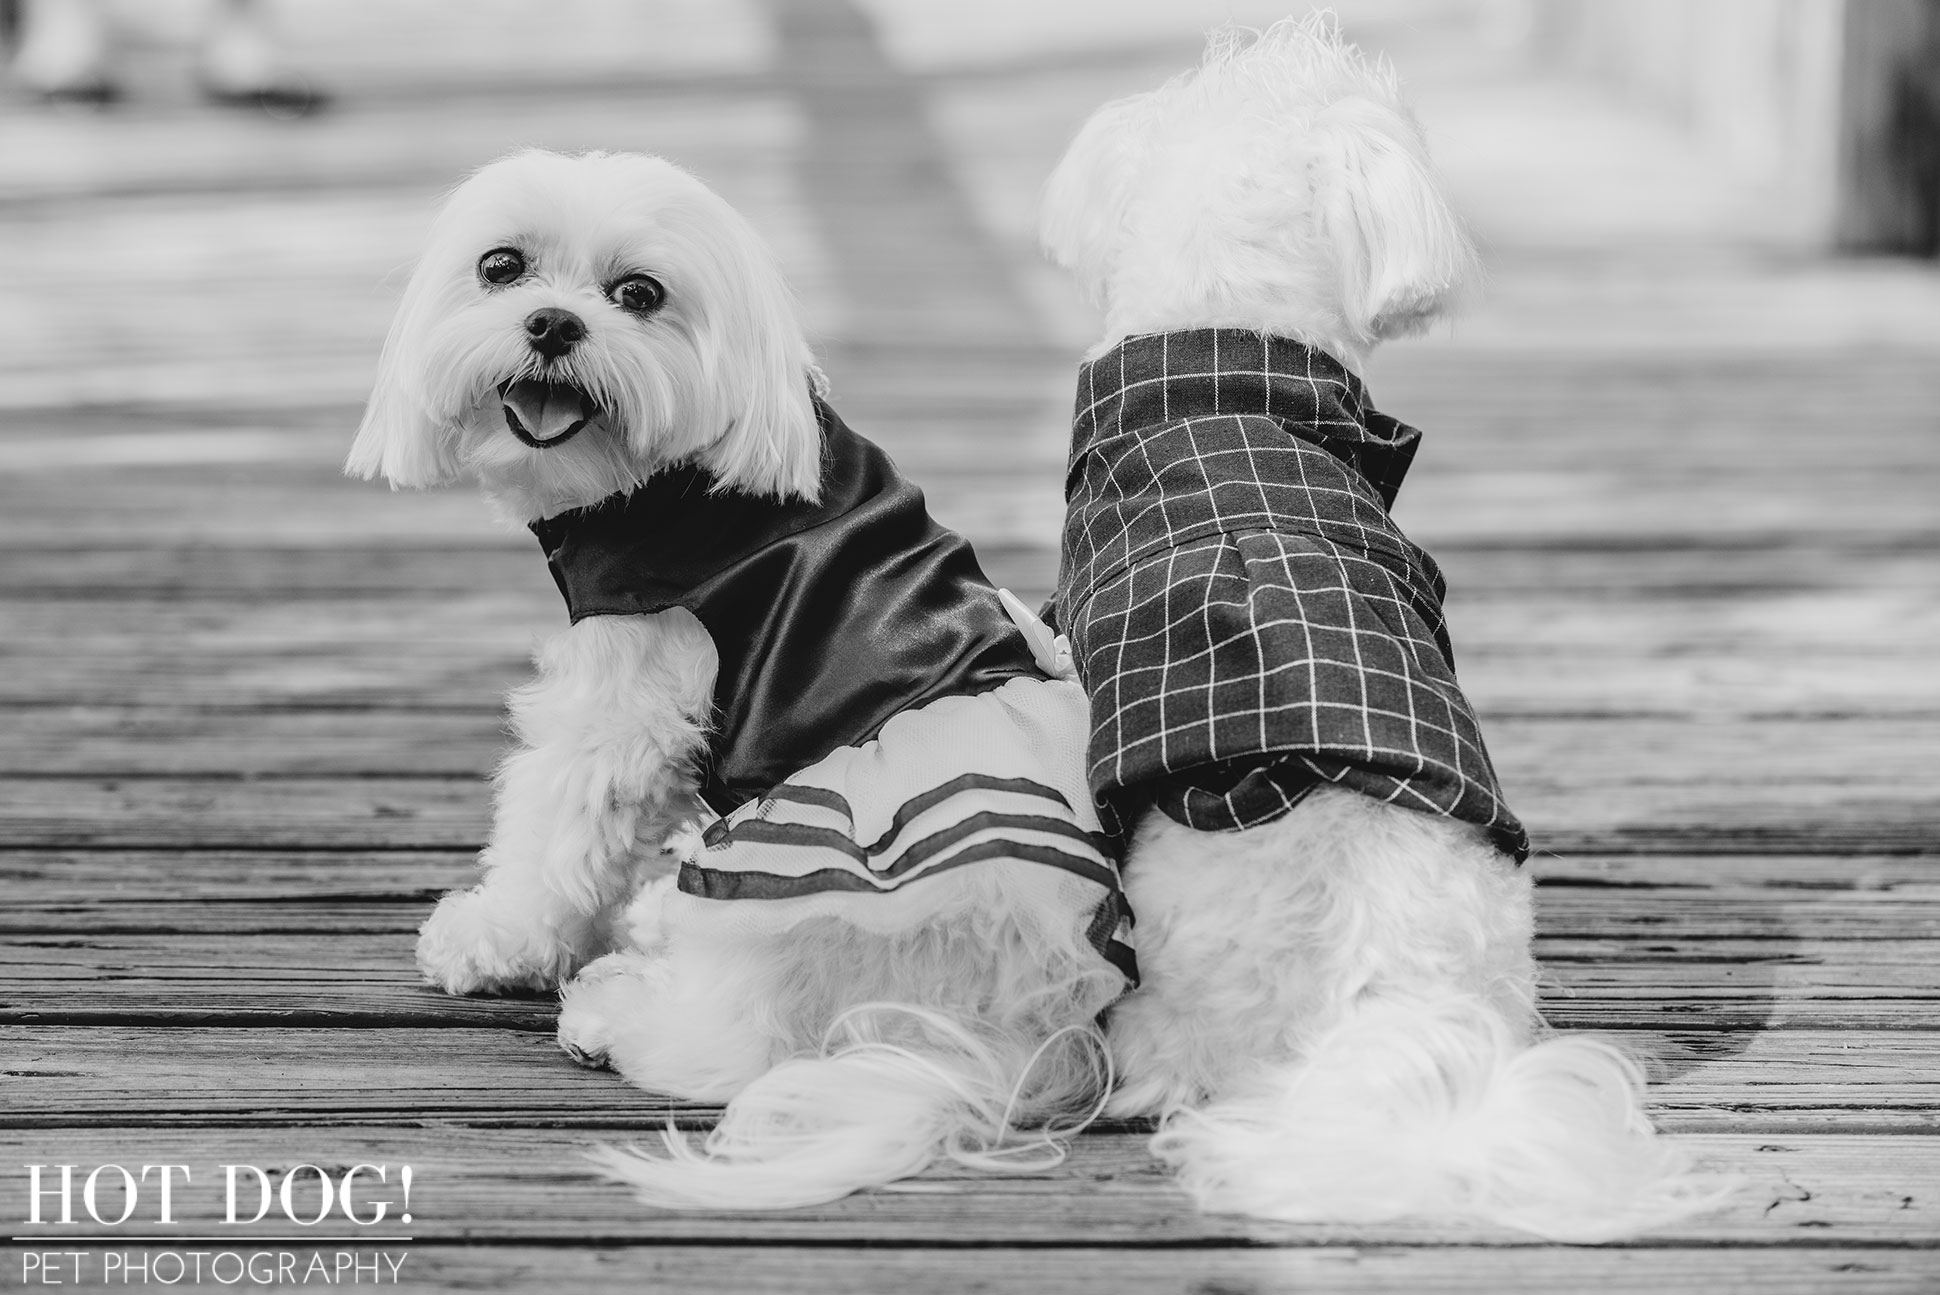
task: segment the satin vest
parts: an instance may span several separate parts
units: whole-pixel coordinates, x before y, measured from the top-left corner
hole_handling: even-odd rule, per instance
[[[574,623],[590,616],[644,614],[685,607],[705,626],[719,654],[712,729],[700,790],[712,809],[723,815],[840,747],[868,742],[897,713],[945,696],[979,694],[1018,676],[1043,677],[965,539],[930,518],[922,494],[875,444],[851,431],[825,402],[815,401],[823,442],[820,502],[780,501],[721,489],[705,470],[689,465],[660,473],[634,490],[532,524]]]

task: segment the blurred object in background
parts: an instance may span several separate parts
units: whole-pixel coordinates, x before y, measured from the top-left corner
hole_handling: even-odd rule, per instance
[[[11,35],[13,81],[43,101],[106,104],[121,98],[125,91],[119,68],[118,11],[109,0],[9,0],[0,27]],[[284,62],[260,0],[208,0],[192,76],[204,97],[221,105],[262,109],[276,115],[303,115],[322,107],[324,96]]]
[[[1940,0],[1628,0],[1505,0],[1497,6],[1499,23],[1515,27],[1543,59],[1597,75],[1633,98],[1683,119],[1713,156],[1748,180],[1770,186],[1789,209],[1801,240],[1841,251],[1940,254]]]
[[[1155,86],[1196,57],[1205,29],[1228,19],[1259,26],[1304,0],[502,0],[256,0],[283,49],[335,95],[333,109],[292,130],[263,113],[205,111],[191,70],[218,0],[95,0],[113,22],[119,111],[37,111],[0,101],[0,238],[12,256],[0,283],[0,418],[22,411],[139,406],[256,416],[311,408],[343,425],[364,398],[400,280],[442,190],[465,172],[516,147],[645,150],[691,166],[753,220],[778,251],[834,372],[871,372],[856,358],[887,345],[953,347],[967,339],[1052,348],[1003,425],[1028,424],[1044,469],[1027,490],[976,497],[1011,522],[955,522],[980,536],[1056,533],[1070,392],[1066,362],[1098,335],[1091,309],[1035,250],[1036,195],[1064,143],[1099,102]],[[1459,323],[1376,362],[1394,371],[1460,350],[1691,352],[1940,347],[1940,262],[1832,256],[1829,226],[1810,238],[1778,124],[1804,129],[1807,102],[1710,56],[1591,53],[1566,22],[1619,24],[1642,45],[1657,0],[1570,6],[1558,0],[1333,0],[1350,37],[1400,68],[1432,137],[1434,155],[1490,259],[1490,290]],[[1839,0],[1676,0],[1676,13],[1764,14],[1764,36],[1735,38],[1741,61],[1804,60],[1803,10],[1845,13]],[[1719,161],[1718,127],[1697,125],[1696,95],[1748,137],[1759,121],[1772,133],[1739,164]],[[341,445],[291,434],[278,444],[324,463]],[[1855,8],[1895,9],[1901,0],[1854,0]]]

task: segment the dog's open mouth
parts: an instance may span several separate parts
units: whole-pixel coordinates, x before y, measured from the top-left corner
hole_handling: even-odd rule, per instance
[[[598,410],[592,398],[576,386],[528,378],[501,384],[499,391],[508,428],[524,444],[533,448],[545,448],[562,444],[582,430]]]

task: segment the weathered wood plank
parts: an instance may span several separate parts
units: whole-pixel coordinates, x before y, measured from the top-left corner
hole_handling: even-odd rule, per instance
[[[0,779],[0,838],[13,845],[184,846],[228,848],[330,846],[354,848],[477,848],[484,840],[489,813],[487,785],[474,778],[405,780],[390,776],[380,779],[271,779],[240,781],[164,777],[125,779]]]
[[[259,898],[264,895],[385,898],[443,885],[454,869],[470,867],[470,851],[65,851],[0,848],[0,883],[55,899]],[[1632,891],[1666,891],[1674,904],[1704,903],[1713,896],[1745,897],[1747,903],[1872,903],[1902,897],[1917,906],[1940,895],[1940,855],[1583,855],[1536,855],[1526,865],[1541,882],[1540,902],[1584,906],[1595,913]]]
[[[1540,892],[1538,920],[1546,955],[1553,961],[1622,957],[1741,956],[1758,962],[1806,960],[1830,950],[1861,960],[1868,951],[1845,946],[1875,942],[1880,960],[1907,956],[1908,947],[1931,941],[1940,954],[1940,896],[1920,900],[1882,892],[1798,901],[1782,890],[1720,891],[1693,898],[1690,890],[1562,891]],[[415,931],[424,919],[433,896],[476,877],[469,853],[455,853],[412,869],[417,886],[405,886],[399,869],[383,866],[368,882],[341,877],[336,887],[308,876],[308,867],[271,866],[225,894],[192,882],[165,896],[138,896],[108,881],[91,895],[71,880],[48,886],[14,883],[0,918],[0,934],[50,935],[335,933]],[[0,855],[0,883],[21,872]],[[1610,954],[1619,941],[1628,942],[1624,955]],[[291,880],[291,892],[276,888],[279,878]],[[119,852],[103,852],[110,859],[126,857]]]
[[[1911,897],[1927,896],[1940,881],[1940,854],[1890,856],[1873,854],[1813,856],[1723,855],[1687,856],[1585,855],[1536,855],[1527,864],[1547,887],[1605,890],[1633,887],[1668,887],[1696,893],[1711,888],[1736,891],[1774,889],[1804,896],[1842,891],[1901,894]]]
[[[1823,815],[1838,820],[1842,801],[1905,801],[1916,808],[1928,805],[1927,791],[1904,771],[1940,765],[1940,724],[1918,717],[1845,716],[1693,717],[1497,714],[1484,716],[1499,773],[1520,812],[1566,831],[1651,819],[1669,807],[1670,821],[1703,826],[1702,800],[1709,793],[1738,805],[1715,816],[1722,827],[1755,812],[1780,825]],[[497,692],[480,692],[466,709],[448,710],[402,704],[394,709],[300,706],[282,709],[183,706],[45,705],[7,709],[0,727],[0,777],[239,777],[484,778],[510,746]],[[1855,762],[1853,751],[1873,753]]]
[[[1940,485],[1940,473],[1911,468],[1902,476],[1843,474],[1811,491],[1820,463],[1774,465],[1766,481],[1743,460],[1702,469],[1744,480],[1693,501],[1681,476],[1637,476],[1616,465],[1599,472],[1592,463],[1516,461],[1505,449],[1496,465],[1469,467],[1470,442],[1452,439],[1442,446],[1438,463],[1425,452],[1396,509],[1406,533],[1438,554],[1461,541],[1528,540],[1533,546],[1555,536],[1695,535],[1732,541],[1767,536],[1789,527],[1800,533],[1869,534],[1888,539],[1931,532],[1932,516],[1926,501]],[[393,497],[364,485],[337,485],[322,467],[307,477],[252,466],[250,482],[206,483],[207,469],[152,467],[137,472],[94,469],[71,473],[69,489],[49,489],[52,472],[0,478],[0,544],[43,544],[48,534],[70,529],[78,542],[246,545],[270,533],[284,544],[342,545],[348,533],[358,547],[390,536],[403,541],[481,537],[490,544],[506,543],[506,532],[491,526],[478,500],[461,489],[415,498]],[[915,455],[898,454],[937,511],[978,544],[1054,544],[1062,516],[1057,469],[1021,482],[1015,472],[991,466],[927,473]],[[99,519],[76,519],[73,500],[83,494]],[[1532,442],[1550,435],[1549,428],[1524,429]],[[1738,452],[1755,457],[1759,448],[1748,440]],[[946,425],[936,435],[962,435],[959,428]],[[1674,461],[1681,446],[1658,447]],[[1580,438],[1564,439],[1573,452],[1585,444]],[[1068,405],[1050,418],[1068,418]],[[1791,490],[1771,484],[1788,478]]]
[[[455,998],[424,985],[415,968],[413,931],[385,933],[348,932],[319,937],[302,934],[134,935],[94,938],[74,936],[12,936],[0,942],[0,1021],[57,1024],[147,1023],[246,1024],[309,1021],[345,1028],[479,1026],[551,1032],[558,1008],[553,994]]]
[[[9,712],[30,707],[155,708],[185,705],[234,713],[295,708],[492,711],[508,691],[529,679],[532,672],[522,646],[484,651],[455,641],[386,648],[372,645],[229,654],[213,653],[194,659],[139,655],[113,658],[0,653],[0,663],[23,679],[10,690],[0,681],[0,707]]]
[[[1618,1295],[1929,1295],[1940,1275],[1940,1257],[1925,1249],[1751,1248],[1574,1249],[1565,1247],[1514,1251],[1362,1246],[1349,1241],[1339,1247],[1186,1249],[1099,1246],[999,1248],[838,1248],[644,1245],[587,1247],[411,1246],[406,1269],[408,1279],[440,1289],[475,1291],[566,1290],[601,1295],[665,1289],[688,1295],[910,1295],[989,1295],[1002,1290],[1054,1295],[1107,1290],[1119,1295],[1245,1292],[1249,1295],[1306,1295],[1310,1292],[1473,1292],[1477,1295],[1547,1295],[1559,1291],[1590,1291]]]
[[[522,623],[523,634],[509,635],[504,625],[483,630],[497,641],[484,644],[456,636],[375,643],[219,651],[192,656],[99,649],[85,656],[62,652],[57,645],[0,653],[10,674],[0,678],[0,706],[196,706],[241,710],[293,707],[469,709],[494,706],[503,693],[528,677],[527,648],[560,622],[549,618]],[[1713,717],[1784,715],[1881,717],[1931,715],[1940,710],[1930,652],[1864,654],[1842,647],[1763,654],[1723,647],[1650,656],[1582,655],[1513,649],[1472,651],[1457,646],[1462,682],[1487,719],[1502,715]],[[1015,586],[1018,595],[1032,602],[1046,591]]]
[[[1560,1291],[1594,1291],[1616,1295],[1929,1295],[1940,1276],[1940,1257],[1922,1248],[1689,1247],[1512,1250],[1361,1246],[1350,1240],[1336,1247],[1006,1247],[869,1247],[703,1245],[504,1246],[473,1243],[388,1248],[382,1252],[402,1261],[400,1280],[421,1289],[522,1292],[568,1290],[595,1295],[665,1289],[693,1295],[894,1295],[985,1295],[1004,1290],[1054,1295],[1103,1290],[1129,1295],[1240,1292],[1256,1295],[1305,1295],[1309,1292],[1473,1292],[1477,1295],[1548,1295]],[[320,1252],[323,1266],[376,1263],[375,1251],[296,1245],[269,1253],[292,1253],[292,1282]],[[125,1290],[120,1271],[105,1280],[95,1259],[72,1290]]]
[[[537,635],[565,628],[565,610],[542,562],[535,560],[524,574],[535,578],[464,590],[428,591],[401,608],[395,600],[357,595],[286,599],[273,596],[181,599],[115,595],[98,601],[24,595],[9,597],[6,647],[15,650],[66,643],[74,652],[179,654],[185,656],[225,650],[231,653],[345,645],[387,645],[403,653],[483,635],[492,650],[520,650]]]
[[[148,934],[19,934],[0,941],[0,1021],[92,1024],[121,1022],[264,1023],[294,1017],[347,1024],[438,1025],[479,1021],[545,1029],[552,1005],[544,999],[452,999],[418,984],[407,917],[398,931]],[[1687,940],[1539,938],[1535,950],[1545,962],[1544,1014],[1565,1027],[1715,1030],[1779,1027],[1925,1028],[1940,1010],[1940,962],[1930,941]]]
[[[358,904],[366,916],[355,922],[331,923],[328,914],[348,912],[350,905],[305,904],[321,915],[315,923],[298,916],[279,922],[267,908],[242,910],[246,916],[263,915],[263,930],[238,922],[163,921],[161,928],[139,931],[65,932],[15,931],[0,949],[0,964],[14,968],[21,980],[87,982],[98,972],[132,973],[145,968],[158,978],[215,965],[226,951],[241,959],[252,946],[274,966],[274,979],[302,979],[316,973],[313,960],[348,957],[359,974],[383,969],[392,953],[398,973],[409,969],[408,944],[399,944],[431,911],[429,901]],[[1682,936],[1646,929],[1589,935],[1537,933],[1535,951],[1558,978],[1561,992],[1599,983],[1598,978],[1690,988],[1710,981],[1702,967],[1719,961],[1734,964],[1734,973],[1751,981],[1816,969],[1828,978],[1827,989],[1842,980],[1921,996],[1940,995],[1940,942],[1926,939],[1828,939],[1801,932],[1782,938],[1734,938],[1707,932]],[[138,913],[160,912],[160,905],[136,907]]]
[[[1580,891],[1545,888],[1538,891],[1538,927],[1546,939],[1549,957],[1561,957],[1567,936],[1590,941],[1599,949],[1616,937],[1645,942],[1660,940],[1697,946],[1713,940],[1754,957],[1758,939],[1780,954],[1797,951],[1795,940],[1804,935],[1813,942],[1920,941],[1940,939],[1940,901],[1890,893],[1841,894],[1834,898],[1797,900],[1783,891],[1724,890],[1698,895],[1689,890]]]
[[[253,898],[213,900],[208,898],[131,902],[87,900],[43,901],[28,895],[0,914],[0,936],[97,935],[370,934],[415,933],[428,916],[437,889],[398,902],[360,898],[266,897],[259,886]],[[475,869],[453,866],[445,889],[476,879]]]
[[[108,906],[174,902],[230,904],[256,902],[290,905],[333,901],[363,903],[428,899],[475,874],[475,852],[467,850],[385,851],[248,850],[54,851],[0,849],[0,886],[25,903]]]
[[[547,1122],[550,1075],[601,1076],[575,1067],[541,1034],[476,1030],[296,1031],[290,1043],[253,1037],[257,1032],[94,1029],[82,1031],[28,1031],[22,1054],[59,1067],[61,1084],[36,1110],[53,1114],[117,1104],[114,1085],[126,1082],[116,1065],[129,1056],[159,1054],[160,1072],[144,1079],[126,1101],[189,1089],[181,1098],[207,1116],[257,1123],[270,1117],[249,1110],[250,1101],[318,1114],[315,1089],[335,1082],[338,1096],[388,1119],[435,1106],[454,1120],[468,1107],[465,1092],[501,1092],[503,1105],[491,1109],[491,1123],[519,1116]],[[1940,1032],[1847,1030],[1734,1033],[1630,1032],[1621,1041],[1646,1059],[1655,1077],[1653,1108],[1669,1127],[1687,1130],[1850,1123],[1931,1130],[1940,1125]],[[628,1087],[607,1075],[608,1085],[588,1083],[560,1102],[558,1117],[595,1115],[607,1086]],[[201,1080],[228,1073],[228,1092]],[[636,1094],[629,1092],[620,1105],[637,1111]],[[24,1119],[33,1112],[23,1104],[13,1115]],[[346,1053],[357,1059],[345,1070]]]
[[[429,595],[404,611],[390,600],[361,598],[195,604],[14,602],[0,628],[0,704],[215,705],[479,705],[522,675],[531,646],[566,623],[555,594],[534,590],[524,595]],[[1513,713],[1773,714],[1940,713],[1940,686],[1926,666],[1940,646],[1939,618],[1901,598],[1865,596],[1857,599],[1775,599],[1765,606],[1634,603],[1531,598],[1510,608],[1471,608],[1458,596],[1449,609],[1464,683],[1484,709]],[[1873,628],[1865,642],[1827,632],[1843,620]],[[1010,587],[1032,603],[1050,586],[1013,581]]]
[[[1712,536],[1659,533],[1620,537],[1562,532],[1497,543],[1460,538],[1438,545],[1434,554],[1460,596],[1473,607],[1516,600],[1531,594],[1575,596],[1589,591],[1614,600],[1648,596],[1678,599],[1767,597],[1804,591],[1927,590],[1940,570],[1940,533]],[[358,547],[349,535],[329,547],[221,544],[160,547],[84,541],[58,546],[12,545],[0,570],[0,594],[92,600],[148,599],[238,601],[351,598],[420,600],[431,595],[511,586],[549,590],[530,538],[509,532],[485,534],[466,544],[412,542]],[[980,543],[978,559],[991,578],[1046,585],[1056,576],[1055,535],[1042,544]]]
[[[1845,949],[1847,943],[1878,943],[1880,960],[1904,956],[1908,944],[1940,939],[1940,903],[1880,895],[1825,902],[1788,903],[1783,893],[1747,892],[1692,901],[1681,891],[1545,895],[1539,907],[1539,925],[1551,960],[1606,958],[1614,941],[1628,941],[1646,957],[1738,954],[1758,961],[1807,959],[1829,948],[1865,961],[1866,949]],[[305,882],[292,894],[274,894],[267,880],[253,882],[244,893],[213,896],[200,887],[184,886],[179,896],[138,898],[109,888],[83,895],[72,885],[50,893],[38,887],[16,887],[0,920],[0,934],[106,934],[377,933],[416,930],[433,896],[476,876],[467,853],[415,870],[419,885],[405,888],[394,873],[368,881],[319,886],[290,868],[269,872]],[[17,872],[0,861],[0,880]]]
[[[642,1137],[640,1124],[594,1129],[364,1129],[304,1121],[266,1128],[189,1130],[134,1126],[0,1134],[0,1153],[11,1163],[175,1163],[189,1166],[188,1184],[176,1183],[174,1214],[183,1221],[224,1218],[221,1164],[251,1164],[280,1173],[301,1162],[340,1172],[357,1163],[388,1166],[389,1183],[360,1175],[359,1213],[384,1200],[392,1205],[383,1223],[359,1228],[337,1216],[303,1232],[316,1245],[408,1235],[418,1242],[679,1242],[869,1242],[882,1245],[1115,1244],[1157,1252],[1169,1247],[1232,1241],[1300,1248],[1339,1244],[1508,1248],[1519,1264],[1545,1253],[1539,1242],[1503,1229],[1449,1227],[1406,1221],[1359,1227],[1271,1223],[1197,1213],[1144,1150],[1142,1133],[1088,1134],[1075,1140],[1067,1163],[1042,1174],[993,1175],[939,1167],[908,1185],[791,1211],[678,1213],[649,1209],[594,1175],[583,1154],[600,1144]],[[1648,1235],[1648,1248],[1700,1241],[1749,1247],[1846,1244],[1919,1246],[1931,1241],[1940,1207],[1940,1175],[1918,1137],[1821,1135],[1774,1141],[1758,1136],[1707,1134],[1682,1138],[1706,1169],[1740,1175],[1744,1184],[1717,1212]],[[52,1237],[105,1239],[137,1230],[100,1228],[77,1208],[82,1220],[69,1228],[24,1229]],[[251,1236],[286,1235],[294,1229],[273,1217],[259,1224],[209,1228],[247,1245]],[[0,1184],[0,1208],[24,1220],[24,1175],[13,1173]],[[412,1165],[411,1225],[401,1225],[397,1168]]]
[[[581,1068],[556,1047],[550,1031],[466,1028],[357,1029],[292,1027],[268,1030],[0,1027],[7,1044],[6,1123],[61,1127],[117,1121],[168,1124],[322,1122],[537,1124],[615,1123],[651,1127],[668,1111],[705,1109],[640,1091],[609,1073]]]
[[[489,692],[470,710],[253,710],[120,706],[56,706],[15,708],[0,719],[0,775],[180,775],[226,777],[251,776],[404,774],[461,778],[483,778],[512,742]]]
[[[1782,767],[1735,785],[1714,781],[1643,780],[1637,772],[1606,767],[1609,729],[1582,728],[1539,773],[1519,758],[1502,761],[1505,786],[1540,848],[1562,853],[1924,853],[1935,846],[1933,803],[1925,788],[1901,781],[1899,772],[1916,764],[1888,762],[1879,746],[1848,782],[1835,781],[1840,755],[1853,749],[1836,743],[1837,724],[1815,726],[1823,766],[1789,774]],[[480,777],[338,776],[334,777],[62,776],[0,778],[0,840],[13,847],[384,848],[474,848],[484,842],[489,791]],[[1702,770],[1724,755],[1752,755],[1785,736],[1782,725],[1724,727],[1697,751],[1685,751],[1670,767]],[[1924,726],[1902,724],[1863,731],[1904,738],[1903,747],[1917,754],[1934,744]],[[475,756],[482,765],[498,749],[479,747]]]
[[[1940,637],[1940,562],[1926,562],[1900,582],[1742,592],[1722,591],[1697,578],[1683,589],[1598,588],[1493,590],[1477,582],[1472,593],[1457,583],[1451,605],[1459,646],[1471,652],[1575,652],[1597,659],[1658,650],[1742,649],[1767,658],[1789,651],[1845,652],[1857,660],[1890,659]],[[9,614],[0,643],[12,652],[63,644],[94,653],[267,649],[323,643],[411,645],[463,639],[484,632],[493,646],[522,645],[531,635],[563,627],[564,610],[536,552],[523,567],[483,586],[426,589],[414,596],[313,589],[299,597],[240,590],[228,595],[105,592],[99,597],[78,597],[68,591],[25,591],[6,595]],[[1007,574],[1026,576],[1027,587],[1048,587],[1055,573],[1049,563],[1019,563]]]
[[[492,523],[475,497],[459,491],[401,495],[344,480],[331,464],[300,468],[244,460],[214,474],[206,465],[145,464],[138,469],[89,468],[62,473],[0,474],[0,544],[44,544],[49,535],[161,546],[226,544],[245,545],[271,534],[282,545],[340,546],[349,532],[361,546],[387,541],[459,540],[497,545],[518,542],[515,533]],[[358,413],[347,406],[341,426],[341,444],[346,450]]]
[[[1735,717],[1930,717],[1940,709],[1930,698],[1935,681],[1914,656],[1889,651],[1869,656],[1844,649],[1802,649],[1775,654],[1721,647],[1686,651],[1673,647],[1621,656],[1590,652],[1512,649],[1469,651],[1460,647],[1462,628],[1456,626],[1457,654],[1462,683],[1487,725],[1490,720],[1515,715],[1595,718],[1634,715],[1723,720]]]
[[[189,929],[241,933],[314,921],[313,930],[346,929],[359,916],[387,930],[416,924],[432,896],[473,878],[475,856],[469,851],[53,851],[0,849],[0,881],[10,897],[0,930],[84,933]],[[1928,856],[1538,856],[1528,865],[1538,879],[1539,927],[1547,938],[1785,940],[1804,934],[1816,940],[1924,940],[1940,935],[1940,861]]]

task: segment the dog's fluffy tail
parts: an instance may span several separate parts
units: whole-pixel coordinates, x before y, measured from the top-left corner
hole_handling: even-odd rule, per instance
[[[631,1186],[644,1204],[673,1209],[785,1208],[818,1204],[919,1172],[940,1157],[974,1168],[1048,1169],[1064,1159],[1066,1137],[1090,1123],[1109,1084],[1109,1055],[1098,1029],[1088,1024],[1060,1030],[1035,1047],[965,1025],[934,1009],[868,1003],[847,1011],[833,1024],[823,1055],[787,1060],[756,1079],[733,1098],[698,1150],[671,1125],[662,1135],[663,1152],[602,1147],[593,1157],[607,1176]]]
[[[1642,1112],[1643,1077],[1635,1062],[1611,1045],[1585,1036],[1557,1036],[1525,1046],[1496,1012],[1473,1000],[1365,1003],[1315,1043],[1305,1059],[1268,1069],[1223,1101],[1169,1113],[1152,1145],[1203,1209],[1294,1221],[1366,1222],[1403,1216],[1470,1219],[1518,1228],[1555,1241],[1595,1243],[1665,1224],[1712,1207],[1733,1187],[1728,1179],[1694,1173],[1681,1149],[1656,1137]]]

